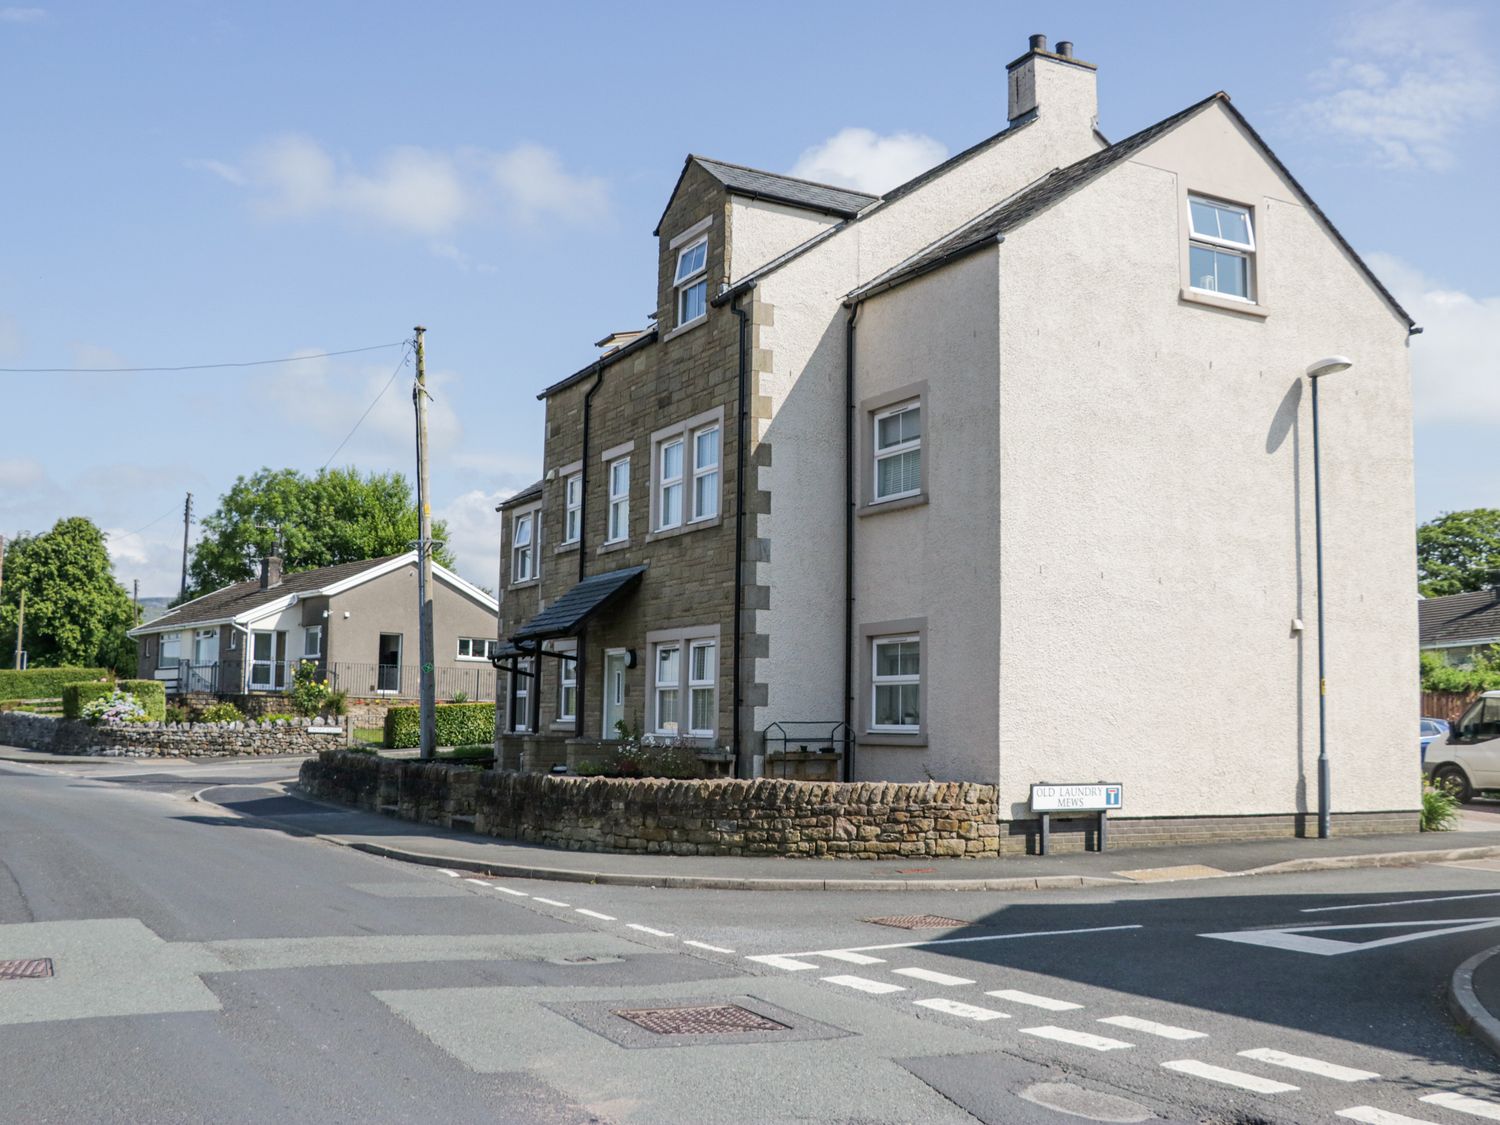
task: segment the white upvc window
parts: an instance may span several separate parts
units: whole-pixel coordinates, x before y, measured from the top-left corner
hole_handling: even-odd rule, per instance
[[[577,666],[575,657],[569,656],[559,659],[559,680],[557,717],[559,722],[576,722],[577,714]]]
[[[676,291],[677,326],[683,326],[707,315],[707,235],[682,248],[678,253],[674,283]]]
[[[511,729],[516,732],[528,732],[532,731],[531,718],[531,701],[534,664],[533,658],[525,658],[516,660],[516,669],[512,676],[514,684],[513,691],[514,706]]]
[[[872,668],[871,731],[917,733],[921,728],[921,643],[918,635],[873,638],[871,648]]]
[[[653,682],[655,695],[654,733],[675,736],[682,733],[680,715],[682,664],[682,645],[677,642],[656,645],[655,649]]]
[[[629,502],[630,458],[624,457],[611,462],[608,467],[609,495],[608,523],[606,543],[624,542],[629,536]]]
[[[581,536],[582,492],[582,473],[573,473],[566,478],[564,487],[565,503],[563,543],[568,544],[578,542]]]
[[[304,659],[316,660],[322,655],[323,626],[319,625],[306,627],[304,634],[304,650],[303,655]]]
[[[157,667],[174,667],[180,662],[181,638],[180,633],[164,633],[160,635]]]
[[[876,413],[873,418],[874,480],[872,503],[918,495],[922,491],[921,406],[919,401],[911,401]]]
[[[684,441],[681,437],[661,443],[658,448],[658,485],[657,506],[658,512],[657,529],[666,529],[680,526],[683,518],[684,464],[683,465]]]
[[[716,701],[717,643],[712,640],[692,641],[689,646],[688,675],[689,710],[688,719],[688,733],[695,736],[713,736],[716,724]]]
[[[512,582],[517,583],[533,580],[538,576],[537,533],[535,509],[513,514],[512,521]]]
[[[1189,278],[1191,288],[1249,302],[1254,300],[1254,262],[1255,244],[1251,211],[1246,207],[1190,195],[1188,199],[1191,232],[1189,242]]]
[[[457,642],[456,658],[463,660],[488,660],[498,652],[499,643],[496,639],[488,638],[458,637]]]
[[[715,518],[719,514],[720,448],[721,426],[715,424],[695,430],[692,435],[693,460],[692,469],[692,509],[691,520],[696,521]]]

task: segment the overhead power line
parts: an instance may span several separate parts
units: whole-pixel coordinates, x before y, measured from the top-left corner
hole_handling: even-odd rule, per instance
[[[324,463],[321,469],[326,469],[359,428],[390,387],[405,365],[410,351],[412,341],[403,341],[404,346],[402,354],[389,378],[354,425]]]
[[[308,360],[335,357],[405,346],[410,342],[406,340],[358,348],[265,360],[172,366],[93,368],[0,368],[0,373],[29,374],[52,373],[78,374],[91,373],[167,373],[231,368],[242,368],[300,362]]]

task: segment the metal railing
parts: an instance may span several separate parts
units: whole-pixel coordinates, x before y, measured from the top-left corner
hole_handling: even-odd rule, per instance
[[[414,699],[418,698],[420,683],[420,666],[413,664],[402,665],[353,662],[335,662],[328,665],[326,670],[329,686],[355,697],[361,697],[385,694]],[[460,693],[470,702],[494,702],[496,673],[487,661],[471,667],[439,665],[434,671],[437,702],[448,702]]]
[[[786,720],[770,723],[763,733],[764,747],[768,759],[794,752],[836,754],[840,757],[840,769],[844,780],[850,780],[852,737],[851,729],[843,721],[801,721]]]

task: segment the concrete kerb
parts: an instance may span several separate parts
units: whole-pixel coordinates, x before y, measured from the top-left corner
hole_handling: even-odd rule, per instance
[[[525,864],[498,864],[314,832],[275,818],[251,817],[225,809],[233,815],[273,823],[290,834],[315,839],[365,853],[419,865],[450,868],[490,876],[605,885],[682,889],[771,891],[1014,891],[1062,890],[1140,884],[1128,878],[1075,875],[1056,875],[979,879],[845,879],[781,878],[646,874],[598,871]],[[1449,849],[1441,851],[1387,853],[1292,860],[1241,871],[1169,880],[1173,882],[1373,867],[1411,866],[1500,856],[1500,846]],[[347,811],[349,807],[307,796],[295,783],[272,783],[257,787],[335,811]],[[192,800],[214,805],[203,796],[212,786],[194,793]]]
[[[1454,972],[1449,982],[1447,997],[1449,1010],[1462,1028],[1471,1033],[1498,1055],[1500,1055],[1500,1019],[1480,1002],[1473,986],[1473,978],[1480,965],[1492,957],[1500,954],[1500,945],[1477,954],[1461,964]]]

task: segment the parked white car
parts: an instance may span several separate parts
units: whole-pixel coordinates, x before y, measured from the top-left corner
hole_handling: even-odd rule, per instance
[[[1433,741],[1426,749],[1426,767],[1434,781],[1448,787],[1460,802],[1468,802],[1479,790],[1500,789],[1500,691],[1486,691],[1476,700],[1452,726],[1446,738]]]

